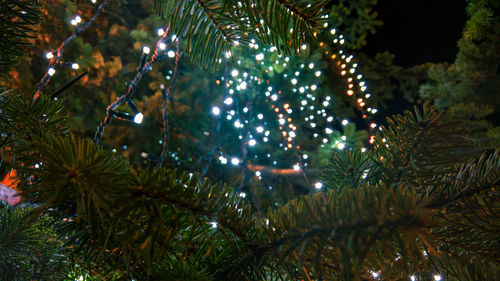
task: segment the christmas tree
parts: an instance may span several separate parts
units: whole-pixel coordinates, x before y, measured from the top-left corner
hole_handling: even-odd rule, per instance
[[[428,106],[390,118],[383,128],[374,121],[379,98],[373,98],[352,50],[362,45],[370,26],[360,26],[356,20],[378,24],[371,10],[373,1],[361,1],[357,4],[325,1],[157,1],[150,3],[92,1],[79,5],[64,0],[40,9],[58,15],[53,22],[42,22],[38,35],[45,51],[33,53],[8,73],[12,79],[2,80],[3,87],[16,89],[0,95],[2,170],[17,172],[16,188],[29,208],[16,211],[3,207],[0,235],[2,278],[14,279],[163,280],[465,280],[495,280],[498,276],[498,185],[500,162],[492,142],[476,141],[475,128],[457,119],[453,109],[442,113]],[[36,10],[24,9],[23,1],[13,10],[21,22],[25,14],[38,18]],[[474,0],[468,9],[475,10],[489,3]],[[49,32],[51,23],[68,32]],[[109,29],[85,36],[95,26]],[[356,132],[355,120],[367,129]],[[152,6],[163,19],[148,13]],[[112,10],[131,20],[124,22]],[[14,265],[22,270],[9,270]]]

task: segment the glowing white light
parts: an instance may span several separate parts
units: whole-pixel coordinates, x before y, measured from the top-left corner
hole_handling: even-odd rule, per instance
[[[255,174],[258,178],[259,177],[261,176],[261,172],[260,171],[256,171]]]
[[[48,59],[52,59],[54,56],[52,52],[47,52],[46,55],[47,60]]]
[[[51,68],[48,69],[48,73],[51,77],[52,76],[55,74],[56,70],[55,69],[51,67]]]
[[[148,54],[150,53],[150,48],[147,46],[143,46],[143,50],[142,48],[143,53]]]
[[[416,277],[413,275],[411,275],[410,278],[411,281],[416,281]]]
[[[328,101],[324,101],[323,104],[324,107],[326,107],[330,104],[329,103]]]
[[[316,182],[314,185],[315,188],[317,189],[321,189],[323,186],[324,185],[320,182]]]
[[[255,146],[257,142],[255,141],[257,140],[252,139],[249,141],[249,145],[251,146]]]
[[[308,155],[306,154],[304,154],[303,157],[303,159],[308,159]]]
[[[271,97],[272,100],[275,101],[277,100],[278,96],[275,94],[274,93]]]
[[[330,128],[326,128],[325,131],[328,135],[329,134],[333,133],[333,130]]]
[[[371,123],[370,126],[372,128],[376,128],[377,126],[377,124],[373,123]]]
[[[76,20],[74,19],[73,18],[70,22],[72,26],[73,25],[76,26],[78,24]]]
[[[96,2],[96,0],[91,0],[91,1],[94,5]]]
[[[226,158],[222,156],[221,157],[220,155],[219,160],[222,164],[227,164],[228,161],[227,158]]]
[[[257,132],[260,133],[264,132],[264,128],[262,126],[258,126],[256,129]]]
[[[331,116],[330,116],[327,118],[327,122],[332,122],[334,118]]]
[[[439,281],[443,279],[442,278],[440,275],[435,275],[433,276],[435,281]]]
[[[79,67],[78,63],[73,63],[71,66],[72,68],[76,70],[77,69],[79,69]]]
[[[238,70],[235,69],[231,71],[232,78],[233,77],[235,77],[239,75],[239,74]]]
[[[307,101],[306,100],[302,100],[301,103],[303,106],[307,105]]]
[[[233,99],[230,97],[229,97],[225,99],[224,102],[226,105],[231,105],[233,103]]]
[[[162,28],[158,28],[157,31],[158,36],[163,36],[165,32]]]
[[[294,172],[295,171],[299,171],[300,170],[300,166],[297,164],[296,163],[293,167]]]
[[[217,228],[217,222],[210,222],[212,228]]]
[[[236,166],[237,165],[239,165],[240,161],[238,158],[232,158],[231,161],[232,164]]]
[[[317,88],[317,86],[315,85],[311,85],[311,90],[315,91]]]
[[[342,136],[341,139],[344,141],[346,141],[347,137],[346,136]]]
[[[282,125],[286,124],[285,123],[285,119],[281,118],[279,120],[279,124]]]
[[[244,81],[240,84],[240,88],[244,90],[245,89],[247,88],[247,83]]]
[[[216,106],[215,105],[212,109],[212,113],[215,115],[219,115],[220,113],[220,108]]]
[[[366,152],[366,148],[363,147],[361,150],[361,152]]]
[[[319,70],[315,72],[315,76],[318,77],[321,75],[321,70],[320,72]]]
[[[299,90],[300,93],[304,93],[305,92],[305,88],[304,87],[300,87]]]
[[[258,53],[260,54],[257,54],[255,58],[256,58],[257,61],[260,61],[264,59],[264,54],[262,53]]]
[[[245,198],[246,197],[246,193],[245,192],[241,192],[239,195],[240,197]]]
[[[173,51],[171,50],[167,52],[167,56],[170,58],[174,58],[176,55],[177,54]]]
[[[264,115],[263,117],[263,114],[259,114],[257,115],[258,119],[263,119]]]
[[[313,69],[314,67],[314,63],[311,63],[308,65],[309,69]]]
[[[339,143],[337,146],[338,149],[343,150],[345,148],[345,144],[343,143]]]
[[[376,272],[371,272],[371,273],[374,278],[378,278],[379,276],[380,275]]]
[[[336,32],[336,29],[334,28],[330,30],[330,32],[333,36]]]
[[[305,44],[304,43],[301,47],[302,50],[306,50],[307,49],[307,45]]]
[[[142,113],[138,112],[140,113],[137,113],[134,117],[133,121],[135,122],[133,123],[140,124],[141,124],[143,120],[144,117]]]
[[[162,43],[159,44],[160,51],[161,50],[165,50],[166,48],[166,44],[162,42]]]
[[[297,79],[293,78],[291,81],[291,82],[293,85],[297,84]]]
[[[346,126],[349,122],[350,121],[343,119],[345,120],[342,120],[341,124],[344,126]]]

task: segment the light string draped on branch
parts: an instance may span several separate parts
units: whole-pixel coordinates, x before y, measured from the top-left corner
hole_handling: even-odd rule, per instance
[[[141,123],[143,115],[137,109],[132,101],[132,98],[139,83],[143,75],[153,64],[167,56],[167,54],[160,55],[160,51],[165,50],[165,44],[164,42],[169,32],[170,25],[168,25],[156,44],[156,49],[148,62],[148,54],[150,51],[148,47],[143,47],[143,53],[136,75],[128,87],[127,93],[119,97],[106,108],[106,116],[103,121],[99,124],[94,137],[94,142],[98,144],[101,142],[105,128],[110,124],[113,117],[120,119],[131,120],[137,123]],[[127,103],[134,112],[134,116],[128,115],[130,114],[114,111],[119,107],[125,103]],[[179,40],[176,36],[175,40]]]
[[[60,66],[70,66],[75,69],[79,68],[78,64],[72,63],[63,62],[62,58],[65,46],[69,44],[75,37],[92,25],[95,21],[101,14],[104,6],[108,4],[108,0],[103,0],[97,7],[93,16],[89,21],[82,25],[77,25],[82,21],[79,15],[74,18],[70,23],[76,26],[72,34],[62,42],[60,46],[56,49],[46,54],[46,56],[49,60],[49,64],[46,71],[44,75],[37,85],[36,91],[33,97],[33,101],[37,100],[42,92],[44,87],[46,86],[55,72],[55,67]]]
[[[163,166],[165,160],[168,154],[169,129],[168,126],[168,113],[167,102],[170,98],[170,94],[176,82],[177,74],[179,59],[181,55],[179,44],[179,40],[176,40],[175,59],[173,71],[171,81],[168,87],[165,89],[163,84],[161,90],[162,94],[163,104],[163,119],[164,135],[163,148],[158,166],[160,167]]]

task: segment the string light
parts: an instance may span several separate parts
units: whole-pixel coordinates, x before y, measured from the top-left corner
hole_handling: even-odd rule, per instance
[[[215,115],[219,115],[220,113],[220,108],[216,106],[212,107],[212,113]]]
[[[79,67],[78,63],[72,63],[71,67],[76,70],[80,68]]]
[[[150,52],[150,48],[147,46],[143,46],[142,50],[144,54],[149,54]]]
[[[52,59],[54,56],[52,52],[47,52],[46,55],[47,60],[48,59]]]
[[[233,165],[239,165],[240,161],[239,159],[234,157],[234,158],[231,159],[232,166]]]
[[[141,124],[143,120],[144,117],[142,113],[138,112],[140,113],[137,113],[134,117],[133,121],[135,122],[133,123],[140,124]]]
[[[49,74],[47,75],[53,76],[55,74],[56,70],[55,69],[51,67],[52,68],[49,68],[47,72]]]

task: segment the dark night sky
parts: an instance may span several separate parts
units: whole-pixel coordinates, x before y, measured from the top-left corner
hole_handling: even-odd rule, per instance
[[[467,19],[466,12],[466,0],[415,0],[411,1],[391,0],[379,0],[375,9],[378,13],[378,19],[382,20],[384,25],[377,28],[377,32],[367,38],[367,45],[361,50],[373,58],[375,54],[387,51],[395,54],[395,64],[405,67],[409,67],[427,62],[454,62],[457,52],[457,42],[461,36]],[[385,117],[401,113],[407,109],[414,107],[403,99],[400,93],[395,92],[393,100],[387,101],[388,108],[379,108],[380,112],[374,119],[385,123]]]
[[[415,0],[411,1],[391,0],[379,0],[376,9],[379,14],[379,19],[383,21],[383,26],[379,27],[376,33],[368,38],[368,43],[363,51],[370,55],[387,50],[396,55],[396,64],[403,66],[411,66],[428,62],[453,62],[457,52],[456,44],[462,33],[466,19],[465,0]]]

